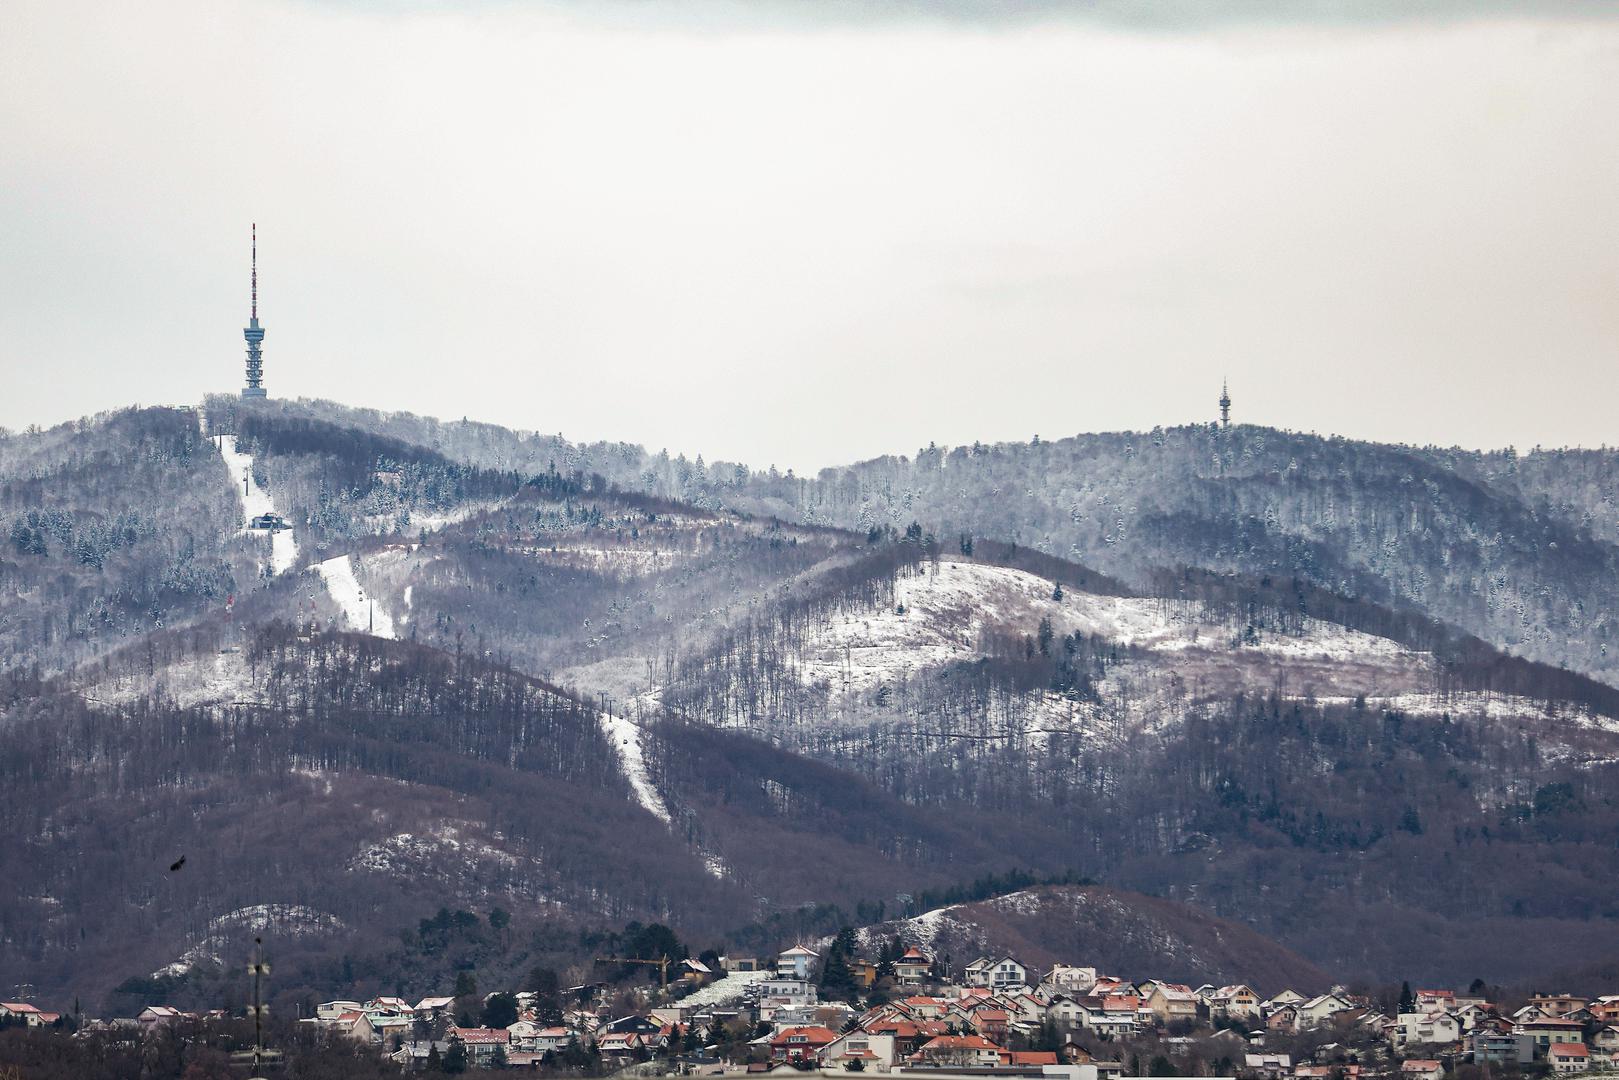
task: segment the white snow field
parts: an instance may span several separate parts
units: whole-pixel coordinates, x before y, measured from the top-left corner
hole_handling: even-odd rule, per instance
[[[396,636],[393,618],[376,597],[367,597],[355,575],[351,556],[345,555],[323,561],[315,566],[329,593],[340,607],[348,629],[391,639]]]
[[[254,532],[247,525],[253,518],[266,513],[279,513],[268,493],[258,485],[252,474],[253,457],[237,451],[235,434],[218,436],[218,443],[235,491],[243,507],[243,533]],[[271,569],[273,574],[280,574],[291,568],[297,557],[297,548],[292,529],[288,528],[271,533]]]

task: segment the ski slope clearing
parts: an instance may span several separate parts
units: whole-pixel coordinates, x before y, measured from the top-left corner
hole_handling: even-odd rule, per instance
[[[646,765],[642,742],[643,734],[641,729],[629,720],[602,711],[598,716],[602,730],[618,754],[621,766],[637,802],[666,825],[672,825],[672,818],[660,794],[652,782]]]
[[[348,629],[390,639],[396,636],[394,622],[390,614],[375,597],[368,597],[355,575],[351,556],[345,555],[323,561],[315,566],[329,593],[339,606]]]
[[[243,508],[243,533],[259,535],[258,531],[248,527],[252,519],[264,514],[280,514],[269,494],[259,486],[253,476],[253,456],[238,452],[235,435],[218,436],[218,445]],[[271,533],[271,569],[274,574],[284,573],[295,564],[297,556],[297,547],[292,529],[288,528]]]

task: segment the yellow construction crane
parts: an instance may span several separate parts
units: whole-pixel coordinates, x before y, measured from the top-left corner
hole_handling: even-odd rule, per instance
[[[663,955],[656,959],[644,959],[613,957],[594,957],[596,963],[617,964],[638,964],[655,966],[659,969],[660,989],[667,989],[667,972],[671,961],[667,955]]]

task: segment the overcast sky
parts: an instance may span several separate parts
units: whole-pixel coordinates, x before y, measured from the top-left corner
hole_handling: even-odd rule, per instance
[[[1414,18],[1409,4],[973,4],[357,4],[165,0],[156,4],[6,0],[0,22],[0,424],[15,428],[133,403],[184,402],[241,385],[250,221],[259,223],[266,380],[271,395],[319,397],[805,470],[916,447],[1166,425],[1213,417],[1221,376],[1230,376],[1236,419],[1326,433],[1475,447],[1619,443],[1619,22],[1592,4],[1442,4]]]

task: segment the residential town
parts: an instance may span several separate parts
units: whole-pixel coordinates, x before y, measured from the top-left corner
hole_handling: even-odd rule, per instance
[[[1265,996],[1249,985],[1192,986],[1153,979],[1132,982],[1082,965],[1033,970],[1012,956],[983,956],[956,971],[920,946],[888,942],[864,956],[847,930],[829,945],[796,945],[771,958],[733,957],[652,961],[663,984],[639,991],[642,1007],[615,1015],[607,983],[470,995],[478,1015],[469,1015],[467,994],[326,1001],[298,1023],[369,1049],[404,1072],[457,1073],[472,1069],[510,1069],[602,1075],[622,1070],[637,1074],[724,1075],[791,1071],[1046,1076],[1107,1080],[1131,1076],[1230,1076],[1258,1080],[1440,1080],[1470,1067],[1532,1075],[1619,1071],[1619,994],[1588,999],[1564,993],[1536,994],[1508,1010],[1477,991],[1404,988],[1397,1007],[1385,1012],[1341,987],[1313,996],[1284,988]],[[159,1004],[126,1019],[87,1023],[142,1031],[210,1019]],[[0,1025],[62,1027],[65,1017],[24,1002],[0,1002]]]

